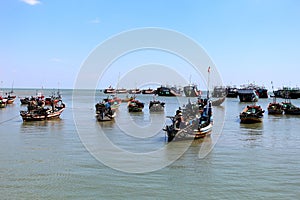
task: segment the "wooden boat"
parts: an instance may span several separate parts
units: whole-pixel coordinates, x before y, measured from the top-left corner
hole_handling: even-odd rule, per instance
[[[110,103],[108,102],[101,102],[100,104],[100,102],[95,105],[96,111],[96,119],[99,121],[111,121],[115,118],[116,114],[115,110],[112,109]]]
[[[154,101],[150,101],[149,106],[150,113],[151,112],[159,112],[164,111],[164,108],[165,104],[166,103],[162,102],[156,100],[152,100]]]
[[[221,98],[226,97],[226,88],[222,86],[215,86],[212,93],[212,97],[215,98]]]
[[[296,115],[300,115],[300,108],[292,104],[290,101],[286,100],[286,101],[282,103],[284,112],[285,114]]]
[[[141,102],[135,99],[134,99],[130,101],[129,100],[127,107],[128,107],[128,111],[131,112],[140,112],[142,111],[144,107],[144,103]]]
[[[238,90],[237,87],[233,86],[234,87],[228,86],[226,88],[226,97],[231,98],[237,98],[238,94]]]
[[[223,96],[223,97],[216,99],[212,98],[211,100],[212,102],[212,106],[219,106],[226,100],[226,96]]]
[[[28,104],[30,101],[30,97],[21,97],[20,100],[21,104],[24,105],[28,105]]]
[[[142,91],[141,90],[136,88],[137,89],[129,89],[128,92],[130,94],[141,94]]]
[[[31,103],[27,106],[28,110],[26,111],[20,111],[20,114],[24,122],[25,121],[36,121],[49,120],[55,118],[59,118],[59,117],[64,110],[65,108],[65,104],[60,101],[60,102],[56,104],[52,103],[53,104],[49,107],[50,106],[39,106],[34,102],[29,102]]]
[[[157,92],[153,89],[149,88],[148,89],[144,89],[142,90],[142,94],[154,94]]]
[[[28,105],[30,101],[45,101],[44,96],[42,93],[43,92],[37,92],[35,96],[27,97],[19,97],[20,99],[21,104],[24,105]]]
[[[240,122],[243,123],[255,123],[262,122],[263,115],[264,111],[260,106],[256,105],[247,105],[240,114]]]
[[[62,97],[59,90],[55,93],[56,92],[52,92],[52,95],[49,97],[45,98],[45,105],[51,105],[51,103],[55,103],[55,104],[62,100]]]
[[[273,102],[269,103],[268,108],[267,106],[268,114],[283,114],[283,105],[280,103],[276,102],[276,98],[275,96]]]
[[[127,92],[127,90],[123,88],[119,89],[116,89],[116,93],[119,94],[126,94]]]
[[[102,100],[105,102],[109,102],[111,106],[111,109],[114,110],[118,109],[120,105],[120,104],[122,101],[123,100],[119,98],[119,97],[111,95],[112,96],[108,96],[108,97]]]
[[[6,93],[5,92],[5,96],[3,96],[3,91],[0,92],[0,96],[2,96],[2,98],[7,100],[6,103],[7,104],[13,104],[16,98],[16,95],[14,93],[13,86],[14,82],[12,85],[11,91]]]
[[[275,97],[284,98],[292,99],[296,99],[300,98],[300,88],[298,87],[291,88],[289,87],[282,87],[282,88],[275,91],[273,91]]]
[[[160,86],[162,87],[158,87],[156,90],[156,94],[159,96],[182,96],[182,91],[179,89],[175,87],[174,87]]]
[[[258,96],[255,90],[253,89],[240,89],[238,91],[238,95],[241,103],[242,102],[257,102],[258,100]]]
[[[16,96],[10,97],[12,96],[8,96],[7,99],[7,104],[13,104],[16,98]]]
[[[268,98],[268,90],[263,86],[259,86],[255,84],[251,83],[247,84],[243,85],[242,84],[241,89],[244,89],[255,90],[256,95],[257,93],[258,98]]]
[[[208,103],[205,107],[200,117],[196,117],[188,122],[189,123],[184,123],[180,119],[183,114],[182,113],[181,115],[179,110],[177,111],[175,116],[173,117],[167,117],[172,120],[172,124],[167,126],[162,130],[166,131],[166,135],[168,139],[168,142],[180,140],[186,140],[203,138],[206,136],[210,135],[213,127],[212,114],[212,105],[211,101],[208,101]]]
[[[104,92],[106,94],[115,94],[116,92],[117,91],[113,88],[112,87],[112,86],[107,87],[109,88],[104,89],[103,93]]]
[[[186,97],[197,97],[201,95],[201,91],[199,89],[198,91],[197,85],[193,84],[189,84],[189,85],[183,87],[183,90]]]
[[[283,114],[283,105],[279,103],[269,103],[267,110],[268,110],[268,114]]]
[[[7,105],[7,99],[3,99],[0,95],[0,108],[5,108]]]

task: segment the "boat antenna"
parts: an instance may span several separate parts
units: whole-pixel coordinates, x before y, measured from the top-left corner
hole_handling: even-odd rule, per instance
[[[12,88],[10,93],[12,93],[10,94],[14,93],[13,89],[14,85],[14,80],[12,83]]]

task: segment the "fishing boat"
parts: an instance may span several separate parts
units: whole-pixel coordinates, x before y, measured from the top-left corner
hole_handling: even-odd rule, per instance
[[[177,109],[176,114],[173,118],[173,116],[167,116],[172,120],[172,124],[167,126],[163,129],[166,133],[167,138],[168,142],[180,140],[191,140],[203,138],[206,136],[210,135],[213,127],[212,112],[212,105],[211,101],[208,101],[208,103],[204,108],[203,112],[202,112],[200,117],[196,116],[192,119],[187,122],[181,117],[185,114],[178,110]],[[185,116],[187,115],[186,113]]]
[[[157,92],[153,89],[149,88],[148,89],[144,89],[142,90],[142,94],[154,94]]]
[[[257,102],[258,100],[258,96],[256,92],[256,90],[252,89],[238,89],[238,95],[241,103],[242,102]]]
[[[283,105],[280,103],[276,102],[276,98],[275,96],[273,102],[269,103],[268,108],[267,106],[268,114],[276,114],[274,115],[279,114],[283,114]]]
[[[116,93],[119,94],[126,94],[127,92],[127,90],[123,88],[119,89],[116,89]]]
[[[290,99],[286,99],[286,101],[282,103],[284,112],[284,114],[295,115],[300,115],[300,108],[296,106],[291,103]]]
[[[189,85],[183,87],[183,90],[186,97],[197,97],[201,95],[201,91],[199,89],[198,91],[197,85],[193,84],[189,84]]]
[[[142,91],[140,89],[136,88],[134,89],[129,89],[128,92],[130,94],[141,94]]]
[[[237,98],[238,94],[238,90],[236,86],[230,87],[232,86],[227,86],[226,89],[226,97],[231,98]]]
[[[62,97],[59,90],[56,92],[52,92],[52,95],[50,97],[46,97],[45,100],[45,105],[51,105],[51,103],[55,103],[55,104],[62,100]]]
[[[275,91],[273,91],[275,97],[284,98],[292,99],[296,99],[300,98],[300,88],[298,87],[290,88],[292,87],[283,87]]]
[[[108,94],[115,94],[116,92],[116,90],[111,86],[107,87],[109,88],[104,89],[103,93]]]
[[[7,104],[13,104],[16,98],[16,96],[7,95],[9,96],[5,97],[7,100]]]
[[[29,104],[27,107],[27,111],[20,111],[20,114],[24,122],[25,121],[37,121],[48,120],[56,118],[60,118],[59,117],[64,110],[65,108],[65,104],[61,101],[55,104],[53,103],[52,102],[51,106],[40,106],[35,102],[33,101],[29,103]]]
[[[118,97],[118,96],[110,95],[112,96],[108,96],[108,97],[103,99],[104,102],[106,102],[110,103],[111,109],[114,110],[118,109],[118,108],[120,105],[122,101],[123,100]]]
[[[37,102],[41,101],[45,101],[44,97],[45,97],[42,92],[36,92],[36,95],[34,96],[19,97],[20,101],[22,105],[28,105],[30,101],[37,101]]]
[[[255,123],[262,122],[264,110],[258,105],[247,105],[240,114],[240,122],[243,123]]]
[[[30,101],[30,97],[20,97],[20,101],[22,105],[28,105],[28,104]]]
[[[142,112],[142,111],[144,107],[144,103],[143,103],[138,100],[134,98],[135,99],[133,99],[130,101],[128,103],[127,108],[128,106],[128,111],[131,112]]]
[[[176,87],[160,86],[162,87],[158,87],[156,90],[156,94],[159,96],[182,96],[182,91]]]
[[[226,97],[226,88],[222,86],[215,86],[212,93],[212,97],[215,98],[221,98]]]
[[[116,114],[115,110],[112,109],[110,103],[106,101],[106,102],[104,101],[102,102],[100,102],[95,105],[96,111],[96,119],[99,121],[110,121],[114,120],[114,119],[116,115]]]
[[[226,96],[222,96],[224,97],[216,98],[211,98],[212,104],[212,106],[219,106],[226,100]]]
[[[160,112],[164,111],[165,104],[164,102],[160,102],[160,101],[154,99],[153,101],[150,101],[149,106],[149,111],[152,112]]]
[[[5,108],[7,105],[7,99],[3,99],[0,95],[0,108]]]
[[[268,98],[268,88],[267,90],[264,86],[260,86],[253,83],[251,83],[247,84],[241,85],[241,89],[244,89],[255,90],[256,95],[257,93],[258,98]]]

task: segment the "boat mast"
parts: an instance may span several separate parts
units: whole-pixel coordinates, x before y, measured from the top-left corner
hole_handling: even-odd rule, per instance
[[[207,90],[207,99],[209,99],[209,91],[210,77],[210,65],[208,68],[208,77]]]

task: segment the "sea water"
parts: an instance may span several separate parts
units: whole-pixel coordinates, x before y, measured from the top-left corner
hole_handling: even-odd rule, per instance
[[[166,142],[165,134],[162,130],[165,125],[172,122],[165,117],[175,114],[176,109],[189,101],[187,97],[157,97],[157,99],[166,102],[165,113],[150,113],[148,107],[149,101],[154,99],[152,95],[137,95],[137,99],[146,103],[143,113],[128,113],[125,102],[121,104],[114,122],[102,123],[96,121],[94,103],[108,96],[96,91],[92,92],[83,90],[73,97],[73,90],[61,90],[66,107],[60,118],[52,121],[30,122],[23,122],[19,114],[19,110],[26,110],[26,106],[21,106],[18,97],[14,103],[0,110],[0,199],[184,199],[299,199],[300,177],[300,116],[268,115],[266,110],[262,124],[239,124],[239,114],[248,103],[240,103],[238,99],[227,98],[222,106],[213,108],[215,126],[210,138],[191,142],[175,142],[171,145]],[[114,149],[110,150],[106,143],[96,140],[102,134],[116,147],[129,155],[138,155],[140,160],[131,162],[131,158],[117,154]],[[36,91],[32,89],[15,90],[16,96],[29,96],[34,95]],[[268,104],[273,99],[261,99],[256,103],[266,109]],[[95,142],[91,148],[86,142],[86,137]],[[158,151],[162,153],[152,157],[148,157],[151,153]],[[294,104],[300,106],[300,100],[292,100]],[[44,90],[45,96],[50,95],[50,91]],[[112,157],[101,157],[101,153]],[[190,101],[197,101],[192,97]],[[180,151],[186,146],[186,150]]]

